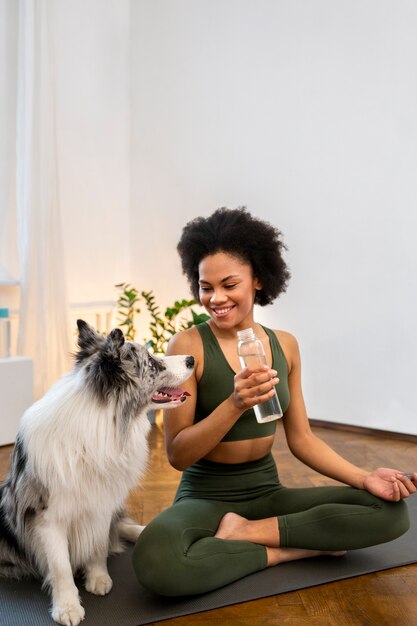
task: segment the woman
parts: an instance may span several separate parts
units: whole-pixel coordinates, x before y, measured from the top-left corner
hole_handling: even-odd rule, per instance
[[[408,511],[403,499],[416,491],[417,473],[410,479],[398,470],[381,468],[369,473],[349,463],[313,434],[310,429],[302,394],[300,354],[295,338],[287,332],[269,330],[254,320],[254,302],[262,306],[271,303],[286,287],[290,275],[282,257],[281,233],[270,225],[255,218],[243,208],[232,210],[222,208],[207,218],[197,218],[186,225],[178,246],[183,268],[195,298],[200,300],[211,318],[208,322],[179,333],[170,341],[168,354],[189,354],[195,357],[195,373],[183,387],[192,395],[180,408],[166,412],[164,418],[166,446],[170,464],[183,473],[173,506],[156,517],[144,530],[135,548],[133,562],[139,581],[154,592],[169,596],[196,594],[217,588],[263,568],[287,561],[325,554],[340,556],[346,551],[393,540],[408,530]],[[276,421],[260,424],[256,421],[252,406],[273,396],[275,385],[284,412],[283,423],[289,448],[297,458],[313,469],[349,486],[293,489],[281,486],[272,453]],[[237,353],[237,332],[250,326],[262,341],[270,366],[256,370],[241,369]]]

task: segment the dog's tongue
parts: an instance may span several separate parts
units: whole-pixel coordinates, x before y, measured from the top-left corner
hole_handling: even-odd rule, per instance
[[[186,400],[186,397],[190,396],[190,394],[178,387],[174,388],[170,387],[161,387],[153,396],[151,401],[162,404],[174,401],[178,401],[182,402]]]

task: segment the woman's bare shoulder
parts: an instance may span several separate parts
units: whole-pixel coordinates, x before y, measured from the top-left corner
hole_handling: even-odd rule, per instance
[[[300,359],[300,355],[298,342],[295,336],[287,331],[281,330],[274,330],[274,331],[283,350],[287,360],[290,370],[295,365],[299,363]]]
[[[202,351],[202,343],[200,335],[196,327],[194,326],[179,332],[172,337],[169,342],[167,352],[168,355],[181,354],[191,354],[196,356],[196,352]]]
[[[276,335],[278,339],[281,344],[285,344],[294,347],[298,346],[298,344],[297,340],[295,336],[289,332],[284,330],[273,330]]]

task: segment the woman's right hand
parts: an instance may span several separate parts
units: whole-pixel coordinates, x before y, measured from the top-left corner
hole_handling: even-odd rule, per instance
[[[277,371],[272,369],[265,365],[264,367],[254,370],[245,367],[234,376],[234,391],[231,397],[237,409],[245,411],[260,403],[270,399],[275,393],[275,387],[279,381],[277,377]]]

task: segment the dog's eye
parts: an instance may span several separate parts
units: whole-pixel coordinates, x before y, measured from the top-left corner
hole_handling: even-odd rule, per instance
[[[155,374],[162,372],[165,368],[163,364],[162,364],[160,360],[156,359],[151,355],[149,355],[147,363],[148,367],[149,370]]]
[[[153,371],[155,371],[157,368],[157,364],[155,360],[151,357],[148,360],[148,367]]]

